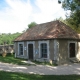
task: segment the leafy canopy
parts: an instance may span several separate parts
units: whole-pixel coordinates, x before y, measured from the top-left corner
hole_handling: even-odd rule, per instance
[[[34,26],[38,24],[35,22],[30,22],[32,23],[28,24],[28,28],[34,27]]]
[[[8,33],[4,33],[0,34],[0,45],[3,45],[4,43],[7,44],[13,44],[13,40],[18,37],[21,33],[17,33],[19,32],[15,33],[12,33],[14,34]]]
[[[70,11],[70,15],[66,15],[67,20],[71,25],[75,25],[76,27],[80,27],[80,0],[63,0],[62,2],[62,6],[64,9],[65,10],[69,10]]]

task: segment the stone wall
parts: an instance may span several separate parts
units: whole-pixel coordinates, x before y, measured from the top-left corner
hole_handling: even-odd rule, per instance
[[[14,53],[14,45],[0,45],[0,54],[4,53],[2,52],[5,51],[8,53]]]

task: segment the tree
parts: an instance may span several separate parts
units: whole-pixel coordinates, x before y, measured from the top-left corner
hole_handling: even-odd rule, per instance
[[[2,33],[0,36],[0,45],[3,45],[5,41],[6,44],[13,44],[13,40],[20,35],[21,35],[21,33],[17,33],[11,34],[12,33],[5,34],[7,33]]]
[[[34,26],[38,24],[35,22],[30,22],[32,23],[28,24],[28,28],[34,27]]]
[[[68,19],[63,20],[65,21],[61,21],[63,22],[70,27],[75,31],[78,33],[80,33],[80,27],[76,27],[75,25],[70,24],[70,18]]]
[[[62,3],[62,8],[64,8],[64,10],[69,10],[70,11],[70,15],[67,14],[66,17],[68,19],[66,19],[71,25],[75,25],[76,27],[80,27],[80,0],[63,0]],[[58,3],[62,2],[60,1],[62,0],[58,0]]]
[[[62,22],[70,27],[75,31],[78,33],[80,33],[80,27],[76,27],[75,25],[71,25],[68,21],[71,19],[67,20],[69,19],[64,19],[61,17],[56,19],[55,20],[55,21],[58,20]]]
[[[58,3],[61,4],[61,0],[58,0]]]

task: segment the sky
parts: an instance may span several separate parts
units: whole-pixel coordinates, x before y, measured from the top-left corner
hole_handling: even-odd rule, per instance
[[[32,22],[36,22],[38,24],[52,21],[57,18],[62,17],[64,20],[65,18],[65,12],[63,8],[62,10],[61,4],[58,4],[58,0],[0,0],[0,33],[12,33],[21,32],[26,29],[28,28],[28,24],[30,24]]]

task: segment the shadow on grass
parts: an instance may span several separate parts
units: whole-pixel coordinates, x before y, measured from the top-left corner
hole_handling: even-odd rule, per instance
[[[0,54],[0,62],[9,63],[20,65],[26,65],[30,66],[32,64],[28,64],[21,61],[26,60],[24,59],[15,58],[14,55],[7,55],[6,57],[2,57]]]
[[[0,80],[80,80],[80,76],[78,75],[40,75],[28,74],[18,73],[10,72],[0,71]]]
[[[56,66],[59,66],[56,64],[49,64],[51,63],[44,61],[46,62],[40,62],[35,60],[31,61],[35,63],[35,64],[44,65]]]

